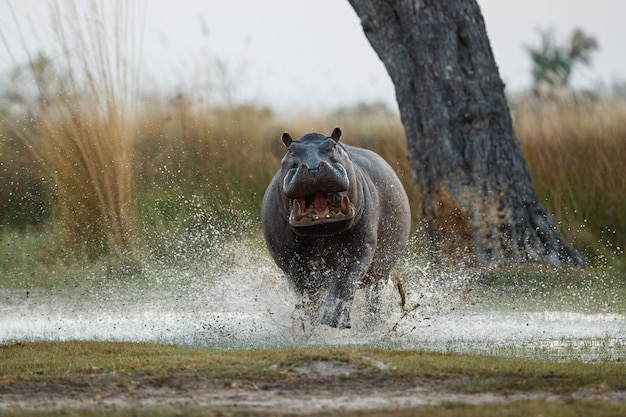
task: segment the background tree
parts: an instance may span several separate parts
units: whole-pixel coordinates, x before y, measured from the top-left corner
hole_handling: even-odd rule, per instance
[[[598,49],[598,44],[595,38],[586,34],[580,29],[574,29],[568,41],[564,44],[560,45],[555,41],[553,32],[548,30],[544,30],[540,32],[541,38],[541,42],[540,46],[536,47],[526,45],[525,48],[528,53],[532,61],[532,72],[534,87],[536,89],[543,83],[556,87],[568,87],[573,68],[578,65],[590,65],[591,61],[591,53]]]
[[[585,266],[585,258],[560,237],[552,217],[539,202],[533,187],[514,131],[504,90],[491,49],[480,10],[475,0],[423,0],[415,3],[402,0],[348,0],[360,18],[366,36],[384,64],[393,81],[404,127],[407,136],[411,165],[421,197],[421,213],[430,244],[430,258],[439,263],[448,260],[477,264],[531,261]]]

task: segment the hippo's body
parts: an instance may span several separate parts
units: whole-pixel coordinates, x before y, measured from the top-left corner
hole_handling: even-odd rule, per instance
[[[395,172],[382,158],[373,152],[339,143],[341,132],[337,127],[330,137],[317,133],[307,134],[293,141],[287,132],[281,137],[288,150],[282,161],[282,166],[267,188],[262,204],[262,222],[265,241],[274,260],[293,282],[299,292],[317,302],[321,289],[330,288],[322,311],[321,322],[332,327],[349,328],[350,324],[349,308],[358,285],[370,285],[386,277],[406,245],[410,231],[410,210],[407,196]]]

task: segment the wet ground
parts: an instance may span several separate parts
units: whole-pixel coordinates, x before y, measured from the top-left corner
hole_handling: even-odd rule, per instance
[[[175,409],[205,407],[246,410],[253,410],[260,415],[307,415],[315,413],[338,413],[354,410],[393,410],[458,403],[477,405],[482,404],[501,404],[525,401],[599,401],[615,403],[626,403],[626,392],[586,389],[581,389],[569,394],[558,394],[544,391],[461,393],[454,387],[463,377],[426,377],[408,380],[400,379],[374,381],[358,378],[358,372],[365,372],[331,362],[319,361],[299,370],[301,377],[296,376],[268,383],[249,381],[232,381],[227,384],[200,377],[181,374],[161,378],[137,377],[130,381],[111,375],[92,376],[87,384],[72,384],[62,380],[51,383],[15,383],[6,389],[0,389],[0,410],[29,410],[46,411],[62,409],[99,408],[117,409],[122,408],[143,408],[154,407]]]

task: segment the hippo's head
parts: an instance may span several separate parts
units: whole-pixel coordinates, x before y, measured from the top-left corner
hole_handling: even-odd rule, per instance
[[[329,235],[345,231],[351,227],[356,211],[351,198],[351,187],[355,181],[353,165],[346,151],[339,142],[341,132],[339,128],[335,128],[330,137],[317,133],[307,134],[294,141],[286,131],[282,136],[282,140],[288,150],[282,162],[280,187],[288,205],[288,221],[294,232],[300,235]]]

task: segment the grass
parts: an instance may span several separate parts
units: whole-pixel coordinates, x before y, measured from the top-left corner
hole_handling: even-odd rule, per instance
[[[334,116],[329,114],[324,120],[280,122],[269,111],[253,106],[226,110],[192,105],[174,112],[186,98],[180,97],[172,102],[158,102],[149,112],[137,117],[131,130],[137,133],[132,141],[132,160],[122,164],[132,166],[131,177],[132,202],[124,204],[130,220],[116,226],[122,235],[136,237],[130,244],[134,251],[152,250],[155,240],[175,229],[197,227],[208,229],[212,219],[226,220],[236,213],[251,220],[258,219],[258,212],[265,187],[276,170],[283,151],[278,136],[282,130],[290,130],[295,136],[310,130],[326,131],[326,126],[340,125],[346,133],[345,142],[370,148],[380,153],[396,168],[411,198],[413,208],[418,206],[406,156],[406,145],[401,126],[395,116],[378,117],[363,125],[359,114]],[[626,173],[621,159],[610,155],[619,155],[624,146],[619,133],[592,146],[582,138],[575,141],[565,132],[552,132],[552,141],[524,130],[525,124],[534,125],[533,119],[528,116],[517,115],[516,122],[525,156],[540,198],[557,219],[562,233],[589,257],[593,265],[621,264],[624,257],[622,248],[626,240],[623,210],[624,198],[617,182]],[[52,207],[52,215],[39,222],[41,230],[56,231],[58,237],[81,231],[80,239],[95,239],[97,248],[102,242],[99,237],[84,235],[92,229],[82,226],[101,224],[99,219],[83,216],[68,199],[54,197],[61,192],[54,181],[39,182],[32,178],[33,193],[45,197],[45,207]],[[76,205],[89,193],[79,186],[69,186],[70,179],[82,178],[81,171],[67,171],[68,189],[75,192]],[[72,252],[65,239],[56,238],[60,253]],[[92,208],[107,206],[94,198]],[[419,214],[414,210],[413,217],[414,224],[419,224]],[[96,189],[99,178],[87,180]],[[37,170],[37,164],[32,167],[22,165],[22,169]],[[91,210],[92,215],[99,216],[98,210]],[[199,201],[202,207],[202,214],[197,210]],[[305,124],[315,126],[307,130]],[[575,156],[562,157],[573,152]],[[615,120],[624,120],[616,115]]]
[[[304,386],[314,389],[316,381],[296,370],[314,362],[323,362],[352,366],[350,376],[331,376],[320,379],[321,388],[329,385],[348,386],[353,383],[364,383],[368,386],[429,386],[433,389],[470,394],[491,392],[506,395],[515,393],[548,392],[561,396],[551,401],[526,400],[502,405],[472,405],[456,403],[407,410],[361,411],[345,415],[512,415],[527,415],[529,409],[547,415],[567,415],[572,412],[603,411],[610,415],[617,415],[625,410],[623,403],[577,400],[571,395],[582,390],[592,390],[598,394],[626,389],[626,365],[622,363],[563,363],[539,362],[520,359],[436,353],[407,350],[385,350],[369,348],[303,348],[230,350],[146,344],[98,342],[44,342],[40,343],[23,343],[1,346],[0,382],[5,390],[59,384],[65,393],[77,389],[111,394],[135,391],[143,386],[172,387],[181,390],[183,375],[194,381],[209,381],[214,390],[232,387],[255,390],[263,386],[279,386],[288,393],[291,386]],[[106,415],[127,415],[182,413],[189,415],[265,415],[264,411],[224,408],[174,409],[165,407],[159,409],[65,410],[63,414],[52,412],[16,411],[7,415]],[[372,363],[385,365],[372,367]]]
[[[511,305],[516,305],[515,299],[520,298],[524,299],[523,307],[529,311],[548,311],[561,310],[592,314],[606,312],[626,314],[626,306],[619,301],[626,298],[626,276],[612,268],[591,268],[584,270],[576,268],[557,268],[529,266],[521,266],[516,268],[512,267],[505,271],[500,270],[480,271],[477,275],[475,292],[481,292],[485,299],[492,300],[495,306],[506,301]]]
[[[275,380],[294,373],[294,368],[317,360],[352,364],[363,371],[359,378],[398,378],[463,376],[454,383],[457,390],[469,393],[514,390],[528,391],[543,390],[559,393],[570,393],[583,387],[605,390],[626,390],[626,366],[623,362],[589,363],[576,362],[562,363],[532,361],[518,358],[505,358],[405,350],[393,350],[362,347],[358,348],[300,348],[231,350],[137,343],[95,342],[74,342],[46,342],[18,343],[0,346],[4,360],[0,367],[0,381],[4,384],[27,381],[43,382],[71,376],[78,379],[96,374],[114,374],[127,377],[146,375],[156,378],[179,372],[185,372],[215,380],[226,380],[237,378],[243,380]],[[386,369],[373,368],[369,365],[372,360],[386,364]]]
[[[568,392],[579,388],[581,383],[602,385],[607,389],[617,390],[626,388],[625,367],[624,363],[606,363],[598,364],[537,362],[514,358],[499,358],[418,351],[365,348],[299,348],[235,350],[148,344],[143,343],[87,342],[34,342],[5,345],[1,347],[4,359],[1,367],[3,382],[32,379],[41,380],[57,378],[69,373],[80,375],[115,372],[128,376],[138,373],[159,377],[181,370],[190,370],[205,377],[223,379],[236,377],[249,378],[271,378],[281,375],[284,370],[314,361],[323,360],[355,364],[358,369],[365,366],[364,357],[385,363],[387,369],[367,370],[376,377],[389,376],[397,377],[424,376],[436,376],[446,374],[462,375],[482,378],[475,384],[463,384],[467,393],[497,388],[487,380],[509,374],[514,382],[518,377],[533,379],[533,384],[525,383],[525,389],[544,389],[551,386],[561,392]],[[271,368],[274,363],[279,368]]]
[[[561,232],[566,239],[582,250],[592,263],[605,262],[602,258],[611,252],[624,261],[624,246],[626,242],[626,200],[621,176],[626,170],[626,102],[615,99],[605,99],[571,94],[565,97],[543,100],[526,98],[513,106],[514,123],[531,176],[537,192],[544,204],[559,222]]]
[[[110,6],[93,3],[88,7],[79,6],[76,2],[57,2],[52,9],[55,40],[61,59],[52,60],[43,55],[29,56],[27,65],[14,72],[11,94],[21,98],[21,108],[15,116],[7,118],[9,128],[6,134],[21,140],[33,157],[35,167],[52,179],[56,201],[48,203],[55,209],[54,221],[62,223],[64,246],[71,251],[93,258],[106,254],[115,264],[130,248],[136,216],[133,205],[131,166],[133,138],[130,122],[134,107],[137,79],[133,68],[128,65],[129,57],[136,53],[132,7]]]
[[[267,184],[276,170],[283,151],[278,137],[281,131],[288,130],[297,136],[310,130],[327,131],[329,126],[340,125],[344,131],[346,143],[367,147],[383,155],[398,172],[412,201],[412,207],[417,208],[417,194],[413,186],[406,155],[406,145],[401,125],[395,116],[377,116],[364,123],[361,114],[330,114],[319,120],[295,120],[281,123],[269,110],[253,106],[219,109],[198,102],[182,104],[193,99],[181,96],[169,101],[156,97],[149,112],[139,114],[129,129],[135,133],[129,146],[130,160],[119,159],[120,165],[133,168],[119,180],[130,193],[115,203],[97,199],[98,190],[115,181],[107,177],[92,177],[60,160],[57,172],[65,172],[63,179],[39,181],[31,175],[32,195],[42,195],[40,205],[53,214],[42,214],[38,224],[65,237],[74,236],[70,241],[90,241],[101,251],[111,245],[137,251],[152,250],[152,243],[169,230],[188,227],[195,222],[197,227],[209,228],[212,219],[229,219],[235,212],[252,220],[257,219],[261,199]],[[540,199],[556,217],[561,233],[590,259],[592,265],[624,264],[623,246],[626,242],[625,199],[618,180],[625,175],[623,132],[618,130],[619,121],[626,119],[619,106],[608,107],[602,102],[591,104],[595,110],[584,114],[614,112],[609,121],[593,119],[608,132],[600,141],[593,134],[590,126],[585,137],[580,127],[573,138],[567,123],[543,131],[532,130],[527,126],[542,126],[535,119],[563,120],[553,112],[569,110],[566,106],[551,108],[545,116],[523,109],[516,110],[516,125],[525,157]],[[93,230],[104,214],[115,212],[105,233],[112,233],[106,245],[102,239],[103,230]],[[60,253],[72,253],[72,248],[67,239],[56,239]],[[18,161],[16,169],[36,171],[39,166]],[[4,133],[5,146],[15,146],[9,133]],[[419,225],[419,212],[413,211],[413,223]],[[71,182],[86,178],[84,185],[75,185]],[[98,172],[116,171],[104,165]],[[199,200],[204,212],[200,216],[197,208]],[[581,109],[576,120],[585,119]]]

